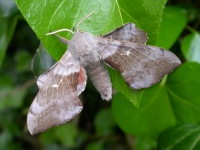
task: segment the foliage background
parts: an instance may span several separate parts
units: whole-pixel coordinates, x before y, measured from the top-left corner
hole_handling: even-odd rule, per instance
[[[46,149],[50,150],[59,149],[85,149],[89,150],[130,149],[142,150],[163,149],[175,150],[180,149],[200,149],[200,133],[199,118],[200,110],[200,64],[200,37],[199,33],[200,27],[200,2],[193,0],[156,0],[147,1],[143,0],[113,0],[103,1],[89,0],[61,1],[50,0],[46,1],[32,0],[28,1],[18,0],[15,1],[11,0],[0,0],[0,115],[0,149],[16,149]],[[181,60],[183,64],[173,73],[165,77],[160,83],[146,90],[138,92],[129,89],[126,85],[121,77],[117,72],[110,69],[110,73],[114,88],[119,91],[114,97],[112,102],[108,102],[102,101],[99,95],[89,80],[86,89],[81,96],[84,107],[82,113],[65,125],[59,127],[55,127],[43,133],[33,136],[28,133],[26,125],[26,117],[28,109],[38,90],[35,77],[42,73],[58,60],[66,50],[66,46],[62,44],[53,36],[45,36],[50,30],[54,30],[62,28],[71,28],[77,24],[80,20],[94,9],[96,12],[81,25],[81,30],[87,31],[96,35],[106,33],[127,22],[133,22],[140,28],[147,32],[149,39],[147,44],[160,46],[173,51]],[[61,35],[69,39],[70,35],[63,33]],[[40,44],[40,40],[45,47]]]

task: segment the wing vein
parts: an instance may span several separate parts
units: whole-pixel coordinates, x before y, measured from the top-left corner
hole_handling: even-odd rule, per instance
[[[67,79],[67,85],[69,89],[69,93],[71,93],[71,89],[69,85],[69,81]],[[65,99],[64,102],[64,104],[65,102],[67,106],[68,105]],[[68,106],[66,111],[68,112],[69,111],[68,108]],[[66,71],[66,65],[65,67],[65,73]]]
[[[133,55],[142,61],[146,63],[148,62],[146,62],[142,59],[136,55]],[[148,64],[151,68],[155,68],[150,64],[152,63],[148,63]],[[161,75],[161,73],[156,69],[155,69],[157,72],[158,73]],[[132,57],[129,58],[134,59]],[[131,52],[130,55],[132,55]],[[145,67],[144,69],[146,70]],[[153,76],[152,77],[155,79]],[[129,57],[129,56],[128,55],[128,57]],[[138,64],[139,64],[139,63],[138,62]]]
[[[140,66],[139,68],[142,68],[148,72],[148,70],[142,66],[141,65],[141,64],[136,61],[131,57],[125,54],[124,55],[126,55],[128,57]],[[136,69],[132,67],[132,66],[130,62],[123,57],[122,54],[121,54],[117,52],[115,53],[118,53],[129,65],[129,67],[130,65],[132,69],[133,68],[135,71]],[[157,80],[150,74],[151,77],[154,78],[155,82]],[[136,57],[140,59],[140,58],[136,56]],[[130,48],[130,50],[131,50],[131,49]],[[128,71],[127,70],[127,72],[128,72]]]
[[[153,59],[147,56],[147,55],[140,51],[134,48],[131,48],[137,51],[144,56],[148,58],[160,66],[164,69],[166,68],[161,64],[162,65],[159,64]],[[155,54],[154,51],[153,53]],[[162,56],[161,55],[161,57],[162,57]]]
[[[123,69],[124,71],[125,69],[121,63],[118,59],[119,58],[115,57],[117,61]],[[129,76],[130,80],[131,78],[131,77],[129,73],[126,74]],[[112,48],[111,51],[113,51]],[[135,70],[134,67],[133,69]]]
[[[44,110],[42,114],[45,114],[46,112],[47,96],[49,95],[47,93],[49,88],[45,89],[46,92],[45,93],[46,97],[45,95],[45,105],[44,103],[45,107],[44,105]],[[46,115],[43,115],[44,119],[43,117],[45,127],[46,129],[46,117],[45,119]],[[50,78],[50,80],[47,85],[43,85],[49,87],[49,85],[51,82],[53,78]],[[51,74],[53,74],[52,72]],[[56,71],[57,71],[57,70],[56,69]]]

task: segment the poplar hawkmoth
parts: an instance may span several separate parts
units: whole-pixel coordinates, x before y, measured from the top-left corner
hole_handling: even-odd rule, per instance
[[[68,49],[58,62],[38,78],[37,83],[39,91],[32,104],[29,110],[27,118],[27,123],[30,134],[35,134],[46,130],[50,127],[63,124],[75,117],[83,108],[82,104],[78,97],[85,89],[87,77],[86,72],[103,99],[108,101],[112,99],[112,85],[109,74],[105,65],[105,63],[120,72],[127,84],[132,88],[137,90],[138,89],[147,88],[154,84],[158,83],[164,75],[170,73],[181,64],[179,58],[171,52],[158,47],[146,45],[148,39],[146,34],[147,33],[137,28],[133,23],[128,23],[117,29],[103,36],[98,36],[96,37],[89,33],[79,31],[79,27],[81,23],[85,18],[89,17],[93,13],[91,13],[80,21],[76,29],[75,33],[69,29],[59,30],[58,31],[49,33],[50,34],[56,34],[59,39],[64,43],[68,44]],[[64,38],[57,35],[56,33],[61,31],[68,31],[74,34],[71,40],[64,39]]]

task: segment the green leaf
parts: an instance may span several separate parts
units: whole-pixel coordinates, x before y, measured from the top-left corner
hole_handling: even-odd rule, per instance
[[[48,145],[57,141],[57,140],[62,143],[62,145],[69,147],[76,147],[76,138],[78,134],[77,128],[72,124],[71,123],[68,123],[64,124],[64,125],[52,128],[46,131],[41,134],[40,139],[44,145],[48,146]]]
[[[26,71],[30,71],[31,61],[31,57],[30,53],[27,52],[29,51],[21,50],[20,52],[19,50],[15,56],[15,59],[17,63],[16,69],[18,73],[19,72],[20,73]]]
[[[17,22],[18,18],[16,14],[15,13],[17,12],[17,8],[13,0],[9,0],[3,1],[4,0],[0,1],[0,30],[1,28],[0,33],[0,67],[3,60],[7,49],[14,32]]]
[[[125,96],[126,96],[126,98],[131,101],[133,105],[137,108],[139,108],[140,101],[143,94],[144,90],[140,89],[142,90],[136,90],[132,89],[125,83],[123,78],[119,72],[113,69],[108,68],[112,83],[113,88],[117,90],[117,91]]]
[[[21,150],[22,148],[20,144],[16,142],[13,142],[13,136],[9,131],[5,130],[3,130],[0,135],[0,149],[5,150],[3,149],[10,150]]]
[[[16,87],[13,87],[13,82],[11,77],[9,76],[0,76],[0,82],[1,80],[0,89],[0,110],[3,110],[7,108],[8,107],[16,108],[20,108],[22,106],[23,102],[26,92],[26,90],[20,91],[18,92],[16,91]]]
[[[40,137],[40,141],[41,141],[43,145],[47,145],[53,143],[57,141],[57,139],[55,135],[55,129],[57,128],[51,128],[46,131],[41,133]]]
[[[0,80],[1,78],[0,83],[0,88],[2,88],[8,86],[12,86],[13,82],[13,79],[9,76],[0,76]],[[1,90],[1,92],[2,92],[2,91]]]
[[[56,63],[54,59],[52,58],[48,52],[41,43],[39,47],[40,48],[38,48],[34,57],[32,61],[32,64],[31,69],[36,77],[37,76],[38,76],[45,72],[47,70]]]
[[[113,130],[113,128],[116,124],[113,117],[110,109],[104,109],[100,111],[97,115],[94,122],[95,128],[98,135],[107,135],[112,134]]]
[[[181,44],[181,49],[183,54],[187,60],[188,61],[195,61],[200,63],[200,49],[199,45],[200,41],[200,34],[198,33],[193,33],[188,35],[184,38],[184,39]]]
[[[56,143],[52,143],[48,145],[45,145],[44,150],[66,150],[66,148]],[[67,148],[67,150],[68,150],[68,149]]]
[[[21,136],[21,131],[22,133],[21,127],[18,126],[20,125],[16,123],[12,123],[15,122],[17,117],[18,117],[19,113],[15,110],[17,109],[11,109],[7,108],[2,111],[1,109],[0,121],[1,129],[5,129],[3,130],[9,132],[10,135],[13,136]],[[1,142],[0,144],[1,146]]]
[[[138,150],[147,150],[156,149],[157,144],[155,140],[153,140],[147,136],[141,135],[143,136],[137,136],[134,138],[135,142],[135,149]]]
[[[1,28],[0,33],[0,66],[3,60],[7,49],[9,44],[14,32],[14,30],[16,26],[18,18],[16,16],[7,18],[0,16],[0,30]]]
[[[123,95],[119,94],[118,94],[113,98],[112,105],[112,110],[114,117],[116,121],[120,127],[124,132],[132,134],[137,135],[145,134],[155,138],[160,132],[169,127],[174,125],[175,124],[175,120],[172,113],[169,101],[168,102],[167,94],[164,88],[160,85],[156,85],[146,90],[145,91],[142,97],[139,109],[135,108]]]
[[[141,100],[140,108],[138,109],[132,106],[130,102],[122,95],[118,94],[114,97],[112,104],[112,111],[115,119],[118,124],[126,133],[130,133],[136,135],[140,135],[145,134],[151,137],[156,138],[160,132],[178,123],[197,123],[200,118],[200,100],[199,102],[200,92],[196,89],[200,89],[200,80],[199,76],[200,64],[196,63],[186,63],[181,66],[171,74],[169,75],[166,83],[162,83],[158,85],[152,87],[146,90],[145,91]]]
[[[18,10],[16,6],[16,5],[13,0],[7,0],[5,1],[0,1],[0,16],[9,17],[11,17],[12,16],[18,12]]]
[[[174,127],[170,128],[165,131],[159,136],[158,143],[158,150],[199,150],[200,148],[200,126],[195,124],[184,124],[186,125],[181,125]]]
[[[0,149],[6,149],[11,142],[12,140],[12,135],[9,131],[5,130],[6,131],[1,132],[0,137]]]
[[[29,24],[50,54],[55,60],[59,60],[60,58],[66,50],[66,45],[62,44],[59,39],[54,36],[45,36],[49,31],[56,30],[63,28],[71,29],[77,26],[78,22],[91,12],[95,11],[93,15],[88,18],[81,24],[80,29],[86,32],[89,32],[95,35],[104,34],[128,22],[133,22],[140,28],[144,30],[148,33],[149,39],[149,44],[155,44],[157,37],[160,24],[161,20],[162,13],[166,0],[162,0],[156,1],[152,0],[148,1],[144,0],[133,0],[135,1],[127,0],[108,0],[104,1],[94,0],[82,0],[84,1],[77,0],[71,1],[67,0],[63,1],[52,0],[48,0],[44,3],[43,1],[37,0],[31,0],[27,1],[21,0],[15,0],[18,7]],[[111,74],[113,85],[119,92],[127,96],[136,107],[138,107],[140,99],[142,92],[134,91],[129,89],[125,83],[124,79],[118,73],[114,75]],[[60,35],[70,40],[71,36],[69,33],[60,33]],[[117,83],[122,83],[122,85],[118,86]]]
[[[184,64],[180,67],[172,74],[169,77],[166,84],[166,89],[168,93],[174,116],[176,117],[176,122],[179,123],[195,123],[199,122],[200,116],[199,117],[200,109],[200,100],[199,102],[200,93],[198,89],[200,89],[200,73],[199,75],[200,68],[200,64],[193,62],[189,62],[191,63],[186,63]]]
[[[181,33],[185,27],[187,22],[186,15],[183,9],[183,8],[173,6],[175,7],[173,7],[171,6],[170,8],[169,6],[165,8],[163,12],[162,21],[160,26],[158,35],[157,40],[157,44],[155,45],[168,49],[172,47],[172,46],[178,38]]]
[[[64,145],[68,147],[76,147],[76,143],[75,140],[78,134],[77,128],[72,124],[70,123],[66,123],[66,124],[56,128],[55,131],[55,135],[60,142]]]
[[[97,142],[92,142],[94,143],[90,143],[86,148],[86,150],[103,150],[103,145],[101,143]]]

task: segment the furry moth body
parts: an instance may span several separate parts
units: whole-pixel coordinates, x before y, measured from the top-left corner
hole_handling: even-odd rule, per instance
[[[102,99],[109,100],[112,98],[112,86],[108,72],[103,61],[110,65],[112,67],[120,72],[129,86],[134,89],[147,88],[154,84],[158,83],[164,75],[170,73],[181,64],[180,60],[171,52],[158,47],[150,46],[145,44],[148,39],[145,32],[138,29],[133,23],[128,23],[112,32],[109,33],[103,36],[96,37],[89,33],[83,32],[76,32],[70,41],[58,36],[61,41],[68,44],[68,50],[56,64],[38,78],[37,83],[39,91],[30,108],[27,118],[28,131],[33,135],[46,130],[51,127],[66,123],[81,111],[83,106],[78,97],[85,88],[87,78],[86,77],[86,72],[96,88],[101,95]]]

